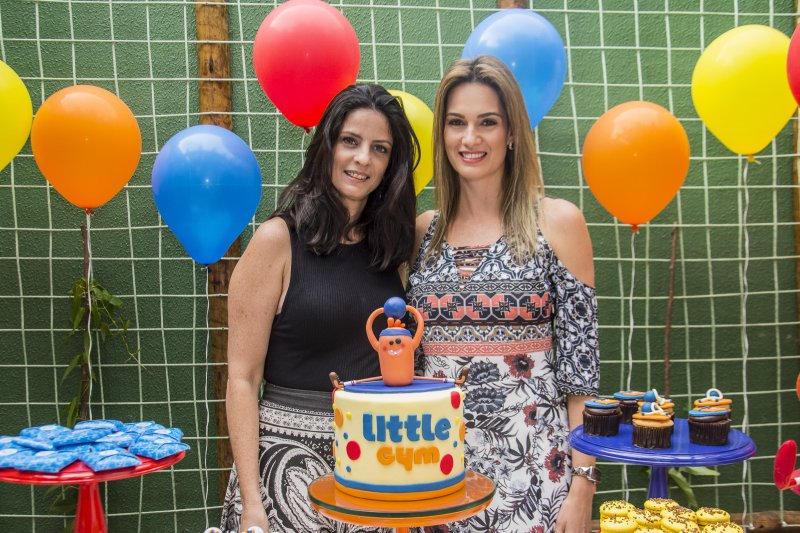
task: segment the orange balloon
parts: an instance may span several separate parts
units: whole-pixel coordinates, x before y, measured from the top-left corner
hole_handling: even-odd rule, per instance
[[[31,130],[31,146],[36,163],[44,176],[63,197],[76,206],[90,210],[106,203],[130,180],[139,162],[142,142],[138,124],[133,114],[126,104],[113,93],[94,86],[79,85],[63,89],[50,96],[37,111]]]
[[[621,104],[604,113],[594,124],[587,135],[583,147],[582,164],[587,182],[595,197],[611,214],[624,223],[631,224],[636,232],[638,225],[650,221],[670,202],[684,181],[689,167],[689,143],[687,135],[681,124],[670,112],[658,105],[643,101],[634,101]]]

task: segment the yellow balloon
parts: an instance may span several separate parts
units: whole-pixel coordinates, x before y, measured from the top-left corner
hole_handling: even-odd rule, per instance
[[[433,177],[433,112],[422,100],[411,94],[397,90],[388,91],[401,100],[405,113],[420,144],[420,161],[413,174],[415,189],[417,196]]]
[[[32,103],[28,92],[24,84],[15,71],[6,64],[0,60],[0,125],[0,172],[13,159],[22,148],[30,132],[32,120]]]
[[[692,96],[697,113],[711,132],[728,148],[735,153],[751,156],[766,147],[787,123],[797,108],[788,84],[786,65],[790,40],[786,35],[772,28],[760,25],[746,25],[731,30],[721,35],[710,44],[701,55],[695,67],[692,79]]]

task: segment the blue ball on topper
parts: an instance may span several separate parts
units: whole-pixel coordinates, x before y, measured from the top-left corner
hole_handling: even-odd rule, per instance
[[[406,302],[402,298],[398,297],[390,297],[385,303],[383,307],[386,316],[400,320],[405,316],[406,312]]]

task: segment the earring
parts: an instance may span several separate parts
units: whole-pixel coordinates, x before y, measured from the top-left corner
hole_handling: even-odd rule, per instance
[[[513,142],[509,142],[507,146],[507,147],[509,151],[513,151]]]

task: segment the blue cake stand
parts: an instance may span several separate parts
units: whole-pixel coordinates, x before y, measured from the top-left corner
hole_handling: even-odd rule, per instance
[[[734,429],[730,430],[728,444],[720,446],[706,446],[689,443],[688,420],[676,417],[673,436],[670,448],[652,450],[637,447],[632,444],[632,424],[621,424],[617,435],[609,437],[592,436],[584,434],[582,425],[574,429],[569,436],[571,446],[576,450],[595,457],[621,463],[647,466],[651,468],[648,498],[668,498],[667,469],[671,467],[692,466],[714,466],[737,463],[749,458],[756,453],[756,448],[752,440],[742,432]]]

